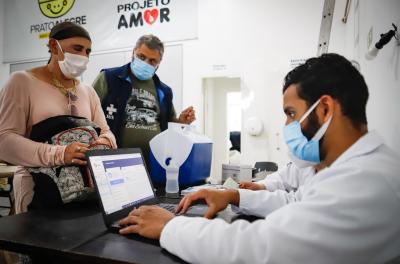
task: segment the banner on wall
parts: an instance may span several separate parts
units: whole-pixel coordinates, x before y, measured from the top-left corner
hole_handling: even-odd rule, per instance
[[[49,58],[48,50],[46,46],[50,30],[55,24],[65,21],[71,21],[81,25],[89,31],[92,39],[92,51],[96,52],[127,48],[132,48],[139,36],[146,34],[155,34],[164,42],[179,41],[197,38],[197,27],[198,5],[197,0],[116,0],[109,1],[83,0],[5,0],[4,62],[14,62]]]

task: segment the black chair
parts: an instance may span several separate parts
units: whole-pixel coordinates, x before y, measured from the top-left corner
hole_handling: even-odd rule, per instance
[[[256,170],[255,169],[255,173],[257,173],[263,171],[274,172],[278,170],[278,165],[274,162],[256,162],[254,166]]]
[[[241,152],[241,132],[239,131],[231,131],[230,134],[230,139],[232,146],[229,150],[236,150],[240,152]]]

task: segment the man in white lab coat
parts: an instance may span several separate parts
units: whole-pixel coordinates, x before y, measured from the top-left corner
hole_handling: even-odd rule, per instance
[[[296,191],[296,200],[275,209],[265,205],[285,196],[284,192],[277,192],[242,190],[217,191],[203,190],[185,197],[178,206],[178,211],[185,211],[195,200],[204,199],[210,206],[205,218],[192,218],[174,215],[156,206],[144,206],[131,212],[120,224],[128,225],[121,230],[121,234],[136,233],[149,238],[159,239],[163,248],[189,262],[202,263],[385,263],[400,255],[400,158],[384,144],[377,132],[368,132],[365,107],[368,99],[368,90],[363,77],[344,57],[334,54],[325,54],[320,57],[310,59],[292,71],[285,77],[283,106],[287,119],[284,131],[285,139],[292,154],[302,160],[325,168],[319,171]],[[243,212],[266,218],[252,223],[242,220],[228,223],[220,219],[208,219],[229,204],[236,206]]]

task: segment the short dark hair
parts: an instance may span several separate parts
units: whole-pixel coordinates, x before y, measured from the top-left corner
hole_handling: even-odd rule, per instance
[[[288,73],[284,79],[283,92],[285,92],[288,87],[293,84],[297,85],[297,92],[300,98],[304,99],[309,107],[323,95],[329,95],[338,101],[341,106],[343,115],[347,116],[357,128],[363,124],[367,124],[366,111],[366,106],[369,95],[368,88],[363,77],[357,69],[352,64],[352,63],[342,56],[332,53],[328,53],[317,57],[308,59],[305,63],[297,67]]]
[[[50,32],[49,37],[57,40],[61,40],[74,37],[82,37],[87,39],[91,41],[90,35],[89,35],[88,31],[81,26],[75,23],[67,21],[56,24],[54,27],[53,26]]]
[[[150,35],[144,35],[139,38],[136,43],[135,49],[139,48],[142,44],[145,44],[148,48],[156,50],[158,50],[161,58],[163,57],[164,49],[164,45],[163,43],[157,36],[149,34]]]
[[[88,31],[81,26],[75,23],[67,21],[62,22],[58,23],[54,26],[53,26],[49,34],[49,39],[53,39],[60,40],[66,39],[74,37],[82,37],[87,39],[91,41],[90,35],[89,35]],[[48,65],[50,62],[52,57],[51,55],[47,63]],[[49,48],[47,52],[51,53],[51,49],[50,51],[49,45],[46,46]]]

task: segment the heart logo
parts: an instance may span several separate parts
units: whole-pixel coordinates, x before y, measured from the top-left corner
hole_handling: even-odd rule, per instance
[[[159,11],[158,13],[158,9],[153,9],[151,10],[146,10],[144,13],[144,19],[147,23],[151,25],[155,22],[158,17]]]

